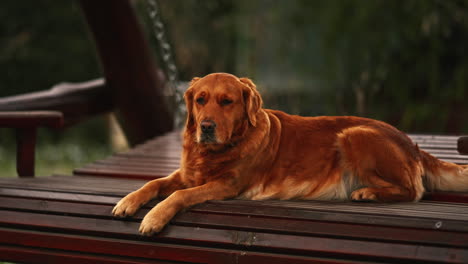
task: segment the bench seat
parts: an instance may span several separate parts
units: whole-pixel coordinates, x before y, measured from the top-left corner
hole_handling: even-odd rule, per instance
[[[153,201],[140,210],[135,217],[121,219],[112,217],[111,211],[116,202],[128,193],[140,187],[149,179],[166,175],[178,166],[178,158],[180,154],[180,141],[178,133],[170,133],[141,145],[125,153],[118,154],[76,170],[74,176],[53,175],[48,177],[26,178],[0,178],[0,260],[27,263],[361,263],[412,263],[439,262],[468,263],[468,194],[429,194],[419,203],[378,204],[370,203],[301,201],[246,201],[242,200],[212,201],[197,205],[177,215],[161,233],[151,237],[145,237],[138,234],[138,228],[142,218],[158,201]],[[412,135],[422,149],[430,149],[434,155],[461,163],[468,163],[467,157],[456,154],[456,137],[443,137]]]

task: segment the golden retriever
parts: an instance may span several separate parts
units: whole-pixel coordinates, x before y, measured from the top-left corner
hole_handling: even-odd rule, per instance
[[[183,209],[208,200],[219,200],[231,198],[259,200],[270,199],[282,199],[345,200],[387,202],[418,201],[426,190],[468,191],[468,167],[441,161],[421,150],[403,133],[386,123],[375,120],[351,116],[331,117],[302,117],[262,108],[262,99],[253,82],[247,78],[241,78],[225,73],[214,73],[201,78],[194,78],[185,94],[188,115],[183,136],[183,151],[181,159],[181,167],[169,176],[151,181],[119,201],[113,210],[115,216],[123,217],[132,215],[143,205],[155,197],[168,197],[153,208],[144,218],[139,231],[146,236],[161,230],[176,213]]]

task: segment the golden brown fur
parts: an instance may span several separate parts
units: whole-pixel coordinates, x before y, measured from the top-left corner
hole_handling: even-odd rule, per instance
[[[468,191],[468,168],[439,160],[427,153],[418,149],[405,134],[384,122],[358,117],[305,117],[289,115],[279,111],[263,109],[260,96],[251,80],[223,73],[217,73],[194,79],[185,95],[188,114],[183,143],[183,151],[180,168],[167,177],[151,181],[138,190],[129,194],[118,203],[112,212],[117,216],[133,215],[141,205],[158,196],[168,197],[157,205],[146,215],[141,224],[140,232],[147,235],[160,231],[169,220],[180,210],[208,200],[235,198],[259,200],[268,199],[368,200],[382,202],[418,201],[426,190]]]

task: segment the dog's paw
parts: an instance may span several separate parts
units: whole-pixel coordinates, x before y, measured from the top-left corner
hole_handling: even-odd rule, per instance
[[[359,189],[351,193],[351,199],[352,201],[367,202],[373,202],[378,201],[378,199],[374,191],[369,188],[361,188],[363,189]]]
[[[164,227],[169,221],[170,220],[164,220],[164,217],[155,213],[150,212],[146,215],[142,221],[140,226],[139,231],[142,235],[149,236],[150,236],[161,231]]]
[[[143,205],[143,201],[137,196],[139,195],[135,193],[131,193],[119,201],[113,209],[112,212],[113,215],[119,217],[125,217],[134,215],[139,208]]]

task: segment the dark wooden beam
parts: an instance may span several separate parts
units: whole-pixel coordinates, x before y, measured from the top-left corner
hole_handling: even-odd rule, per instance
[[[18,128],[16,132],[16,142],[17,146],[16,165],[17,172],[20,177],[34,177],[35,173],[35,150],[37,134],[37,127],[32,127],[30,128]]]
[[[58,128],[63,126],[63,114],[59,112],[55,111],[29,111],[25,112],[17,111],[11,111],[7,112],[3,111],[0,111],[0,127],[21,128],[41,127],[41,126],[45,127]]]
[[[459,153],[462,154],[468,155],[468,136],[464,136],[459,138],[457,144],[457,148]]]
[[[113,105],[111,99],[106,90],[104,79],[98,79],[85,82],[75,83],[61,83],[56,85],[49,90],[18,95],[8,97],[0,98],[0,111],[32,111],[39,110],[58,111],[62,113],[64,117],[65,126],[69,126],[95,115],[112,111]]]
[[[173,118],[168,108],[163,95],[164,77],[157,74],[157,70],[147,42],[130,2],[126,0],[80,0],[81,6],[95,41],[106,80],[106,86],[115,106],[124,131],[130,143],[134,145],[169,131],[173,130]]]

